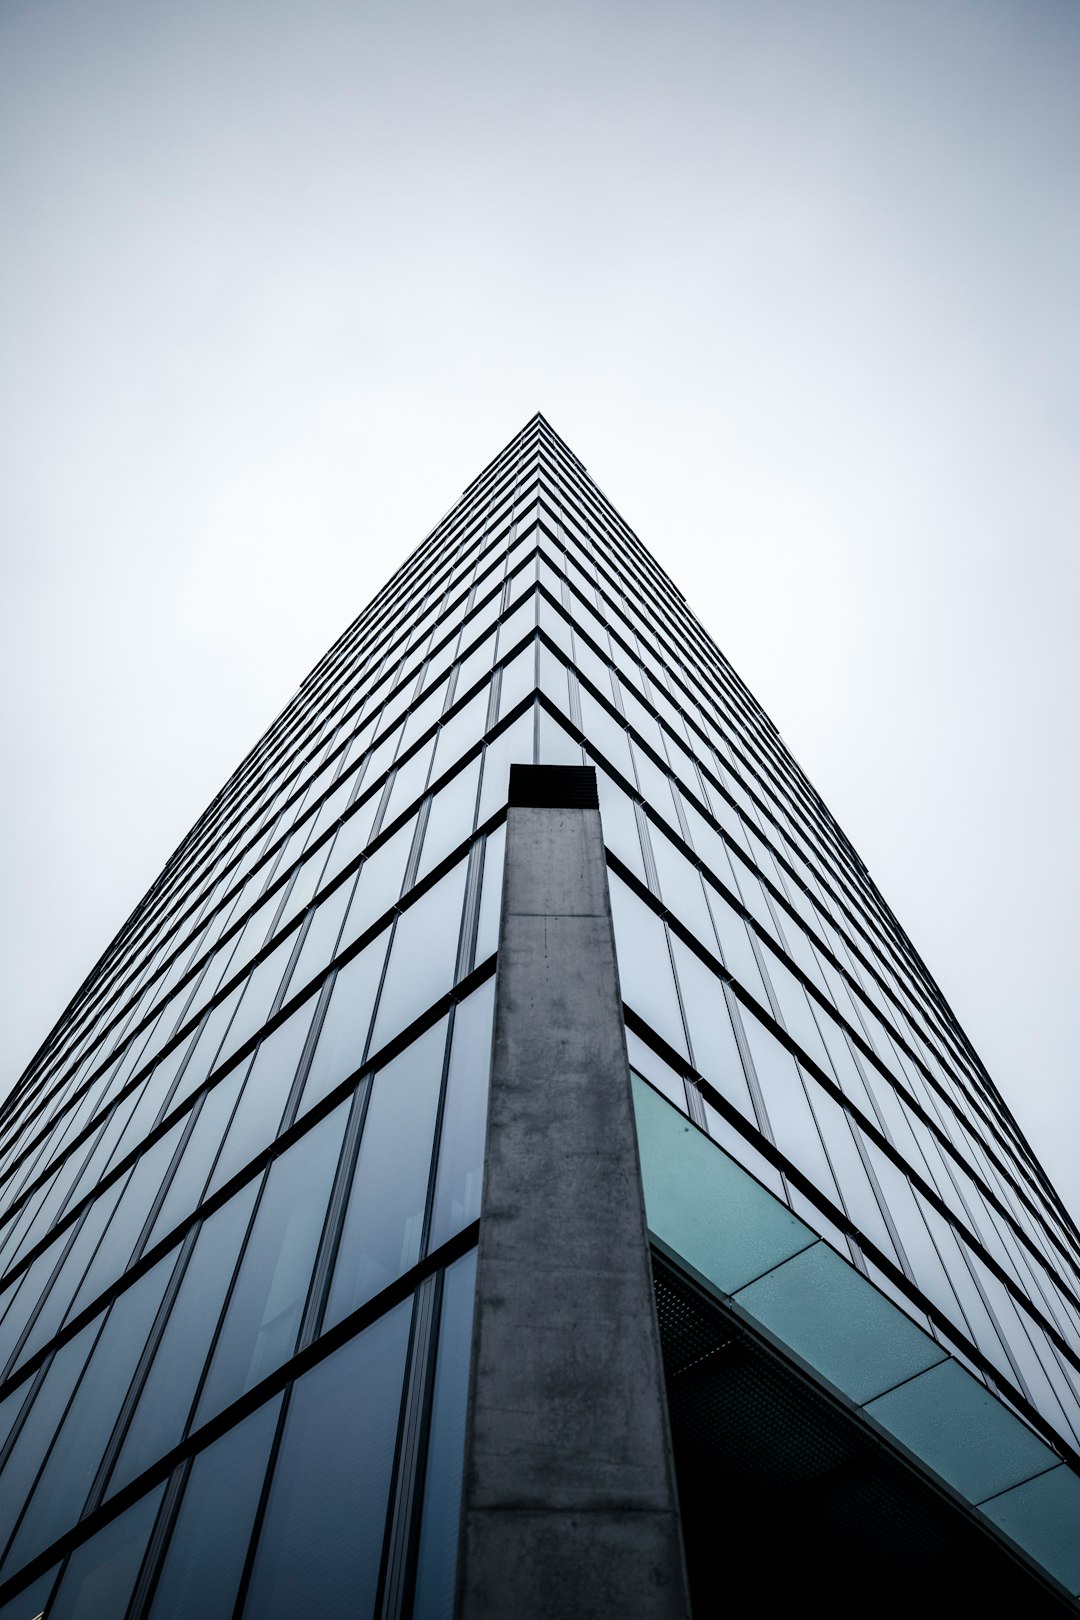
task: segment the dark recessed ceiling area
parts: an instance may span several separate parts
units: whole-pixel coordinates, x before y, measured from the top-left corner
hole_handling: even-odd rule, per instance
[[[1014,1557],[969,1514],[884,1445],[868,1426],[753,1335],[696,1285],[654,1254],[654,1275],[694,1620],[728,1619],[750,1601],[759,1612],[779,1612],[778,1605],[818,1602],[830,1616],[865,1616],[874,1605],[915,1604],[925,1614],[959,1612],[984,1603],[990,1611],[1036,1617],[1075,1614],[1077,1609]]]

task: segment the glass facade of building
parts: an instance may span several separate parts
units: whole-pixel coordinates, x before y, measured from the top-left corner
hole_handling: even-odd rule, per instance
[[[596,765],[631,1066],[649,1099],[659,1094],[921,1331],[1043,1446],[1034,1475],[1080,1467],[1080,1238],[1002,1100],[867,871],[765,716],[655,562],[542,417],[535,417],[486,470],[322,660],[202,817],[90,975],[5,1105],[0,1133],[0,1617],[344,1616],[452,1613],[509,766],[511,762]]]

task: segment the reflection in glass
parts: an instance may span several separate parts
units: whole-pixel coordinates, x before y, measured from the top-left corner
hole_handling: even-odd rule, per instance
[[[681,1055],[689,1057],[664,926],[660,918],[614,874],[609,873],[609,884],[621,989],[623,1000]]]
[[[199,1233],[108,1484],[110,1496],[182,1439],[196,1390],[261,1182],[253,1180],[205,1222]]]
[[[442,1020],[374,1076],[324,1324],[331,1326],[372,1297],[419,1258],[448,1021]]]
[[[211,1195],[221,1187],[276,1136],[304,1048],[317,998],[313,996],[259,1044],[247,1076],[242,1094],[228,1127],[210,1184]]]
[[[115,1300],[25,1511],[0,1573],[4,1579],[51,1543],[78,1518],[101,1463],[108,1440],[159,1307],[176,1257],[170,1254]]]
[[[384,1045],[451,988],[454,982],[468,862],[463,859],[398,918],[371,1039],[371,1053],[376,1054]]]
[[[418,881],[466,839],[473,830],[481,758],[477,756],[432,798],[417,874]]]
[[[196,1412],[196,1426],[202,1424],[289,1358],[295,1348],[348,1111],[345,1101],[289,1149],[270,1168]]]
[[[147,1620],[231,1620],[281,1403],[280,1396],[262,1406],[194,1459],[160,1578],[155,1589]]]
[[[439,1159],[428,1248],[433,1250],[479,1215],[483,1173],[495,982],[492,978],[456,1008],[443,1116],[440,1134]]]
[[[292,1394],[243,1614],[246,1620],[296,1620],[296,1616],[317,1616],[319,1620],[353,1620],[373,1614],[379,1572],[411,1314],[411,1301],[404,1302],[297,1381]]]
[[[0,1474],[0,1544],[6,1545],[56,1428],[58,1414],[65,1410],[102,1326],[100,1315],[56,1351]]]
[[[360,1066],[365,1056],[369,1029],[390,935],[389,927],[379,935],[336,975],[305,1084],[300,1112],[306,1112]]]
[[[505,821],[489,835],[485,842],[482,883],[474,958],[476,964],[481,963],[497,950],[500,921],[506,834]]]
[[[48,1620],[107,1620],[124,1615],[131,1597],[165,1487],[159,1485],[72,1554],[57,1594],[48,1609]]]
[[[464,1453],[476,1267],[475,1248],[449,1268],[445,1275],[438,1338],[438,1352],[426,1470],[413,1613],[417,1620],[452,1614],[460,1527],[461,1482]]]

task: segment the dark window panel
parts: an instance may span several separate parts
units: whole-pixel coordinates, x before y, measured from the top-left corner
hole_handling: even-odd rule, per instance
[[[280,1397],[265,1404],[194,1459],[146,1620],[231,1620],[281,1405]]]
[[[374,1613],[411,1315],[411,1302],[402,1303],[299,1380],[293,1388],[243,1614],[246,1620],[294,1620],[298,1614],[318,1615],[320,1620],[352,1620]]]
[[[261,1183],[253,1180],[205,1222],[198,1234],[164,1330],[133,1413],[107,1487],[111,1495],[182,1440],[192,1404]]]
[[[47,1608],[48,1620],[105,1620],[123,1616],[132,1595],[165,1488],[159,1486],[75,1550],[68,1561],[55,1596]]]
[[[0,1570],[0,1578],[7,1579],[66,1530],[80,1514],[101,1463],[107,1443],[163,1297],[175,1259],[175,1253],[165,1258],[114,1301],[26,1507]]]
[[[495,982],[492,977],[455,1009],[445,1100],[439,1138],[439,1153],[428,1247],[434,1250],[479,1216],[481,1196],[489,1082]]]
[[[346,1210],[324,1324],[328,1328],[379,1292],[416,1262],[420,1256],[436,1119],[446,1043],[447,1020],[443,1019],[373,1077],[349,1202]]]
[[[200,1426],[282,1364],[295,1350],[348,1112],[348,1103],[343,1103],[276,1160],[269,1170],[195,1414],[195,1425]]]

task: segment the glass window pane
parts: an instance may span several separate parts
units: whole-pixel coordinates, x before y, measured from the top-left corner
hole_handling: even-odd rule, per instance
[[[123,1194],[68,1313],[67,1320],[72,1319],[121,1275],[130,1257],[134,1245],[161,1185],[181,1135],[183,1123],[179,1121],[136,1162]]]
[[[711,951],[714,943],[714,934],[700,876],[697,870],[656,825],[650,825],[649,832],[663,900],[666,907]]]
[[[431,781],[435,781],[453,766],[456,761],[470,748],[483,733],[488,701],[488,688],[484,687],[440,728],[432,771]],[[458,692],[465,691],[459,681]]]
[[[415,826],[414,818],[395,833],[368,858],[361,869],[339,944],[339,950],[343,951],[371,927],[399,898]]]
[[[582,745],[573,738],[567,729],[556,720],[544,709],[539,708],[537,720],[537,761],[546,764],[570,764],[580,766],[584,760]],[[527,756],[520,756],[527,762]]]
[[[337,1256],[324,1327],[331,1326],[379,1292],[419,1258],[448,1022],[445,1018],[374,1076],[358,1157]]]
[[[241,983],[213,1009],[197,1034],[191,1056],[180,1078],[170,1102],[171,1106],[177,1106],[191,1096],[209,1075],[244,988]]]
[[[242,1066],[216,1085],[205,1095],[165,1198],[156,1218],[146,1247],[151,1248],[196,1208],[207,1179],[207,1172],[236,1101],[244,1075]]]
[[[533,709],[529,708],[485,748],[483,774],[477,825],[481,824],[507,801],[509,784],[509,768],[511,763],[533,761]]]
[[[195,1458],[147,1620],[231,1620],[255,1514],[262,1488],[281,1403],[280,1397],[270,1401]]]
[[[337,941],[352,892],[352,884],[347,880],[313,911],[290,982],[290,997],[301,990],[327,967],[335,953]]]
[[[194,1246],[162,1336],[109,1481],[108,1494],[112,1495],[180,1441],[232,1276],[260,1183],[254,1179],[203,1224]]]
[[[434,735],[396,769],[392,788],[384,815],[383,825],[388,825],[408,808],[422,793],[428,778],[428,772],[436,741]]]
[[[446,1271],[439,1327],[438,1351],[426,1469],[413,1612],[416,1617],[450,1616],[453,1610],[460,1525],[461,1482],[464,1455],[477,1252],[473,1249]]]
[[[318,1620],[353,1620],[373,1613],[381,1557],[411,1315],[411,1301],[405,1301],[295,1383],[244,1611],[245,1620],[294,1620],[301,1615],[318,1616]]]
[[[259,1045],[214,1169],[209,1191],[213,1194],[275,1138],[297,1071],[310,1026],[317,998],[312,997]]]
[[[6,1545],[56,1429],[58,1414],[63,1412],[72,1394],[102,1325],[99,1316],[56,1352],[0,1475],[0,1544]]]
[[[813,1114],[810,1109],[799,1068],[793,1056],[751,1012],[741,1008],[742,1021],[774,1140],[785,1157],[830,1199],[837,1200],[837,1192]]]
[[[345,1101],[271,1165],[196,1414],[196,1426],[205,1422],[284,1362],[295,1349],[349,1107]]]
[[[5,1603],[0,1604],[0,1620],[43,1620],[52,1590],[59,1574],[59,1565],[57,1565]]]
[[[445,1105],[440,1133],[439,1159],[428,1248],[432,1251],[480,1214],[490,1068],[495,978],[491,979],[457,1007],[454,1018]]]
[[[678,1052],[687,1057],[688,1053],[663,922],[612,872],[609,878],[622,995],[626,1003]]]
[[[716,931],[722,959],[731,976],[762,1005],[768,1008],[769,1002],[759,967],[751,944],[746,922],[713,886],[706,883],[706,893]]]
[[[337,974],[305,1084],[301,1112],[305,1112],[360,1066],[365,1056],[369,1029],[390,935],[388,927]]]
[[[504,822],[488,836],[485,843],[483,872],[474,960],[474,964],[480,964],[497,950],[500,923],[506,832],[506,826]]]
[[[607,848],[630,868],[640,880],[645,881],[645,869],[641,851],[639,834],[633,801],[603,770],[598,768],[596,773],[604,841]]]
[[[484,675],[490,670],[494,661],[496,642],[496,631],[492,630],[462,661],[459,667],[456,691],[463,696]],[[463,636],[463,641],[467,644],[473,640],[477,632],[477,628],[474,622],[468,626]]]
[[[633,1031],[626,1027],[625,1033],[629,1063],[632,1070],[645,1078],[683,1113],[688,1113],[686,1086],[682,1077],[662,1059]]]
[[[38,1316],[20,1352],[20,1359],[24,1360],[53,1336],[62,1321],[70,1296],[123,1187],[122,1178],[120,1183],[102,1195],[98,1202],[105,1205],[101,1213],[92,1205],[72,1241],[71,1228],[63,1234],[33,1262],[16,1285],[8,1291],[10,1301],[0,1337],[0,1361],[7,1363],[35,1308],[66,1245],[71,1244],[59,1273],[44,1297]]]
[[[373,1054],[453,987],[468,863],[463,859],[417,902],[403,911],[397,922],[371,1040]]]
[[[297,941],[294,933],[285,939],[255,968],[248,981],[239,1007],[221,1049],[218,1062],[222,1064],[265,1023],[280,989],[283,975]]]
[[[502,670],[499,705],[500,718],[508,715],[536,685],[535,662],[535,644],[530,643],[515,656]],[[507,641],[506,645],[511,646],[511,642]]]
[[[176,1258],[175,1252],[161,1261],[114,1302],[14,1538],[3,1567],[4,1579],[39,1553],[78,1518],[102,1460],[106,1443],[128,1390]]]
[[[104,1620],[124,1615],[131,1597],[164,1491],[164,1486],[160,1486],[135,1504],[72,1554],[56,1596],[48,1608],[48,1620]]]
[[[418,880],[424,876],[466,839],[473,830],[480,768],[479,755],[448,782],[432,799],[417,875]]]
[[[672,938],[672,948],[692,1050],[692,1060],[698,1071],[754,1125],[758,1122],[736,1043],[722,983],[693,952],[680,941]]]

